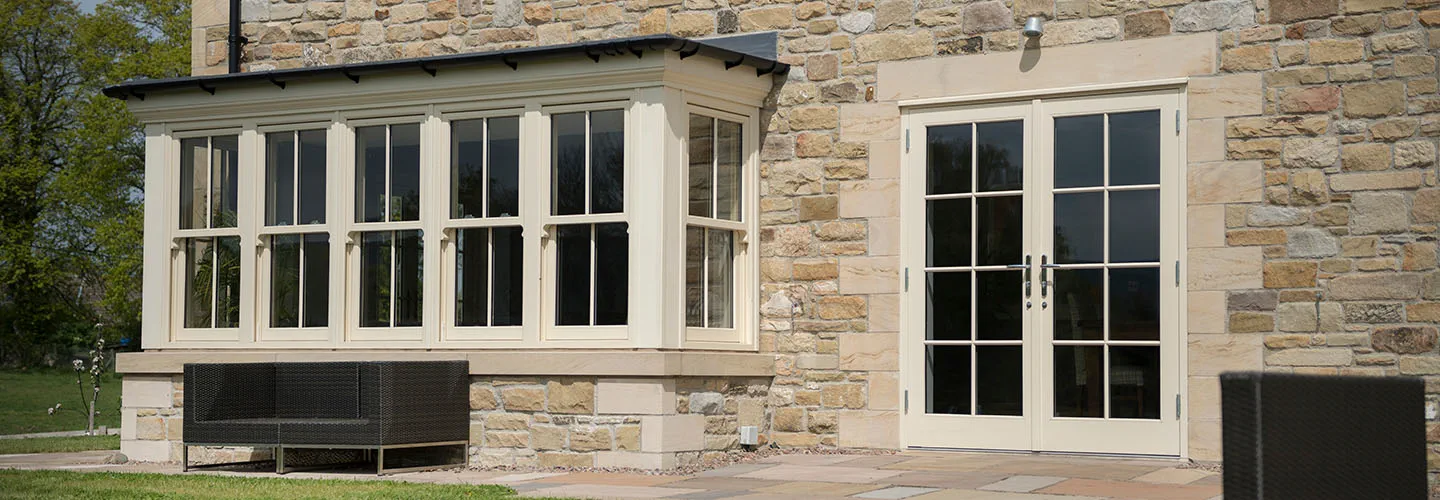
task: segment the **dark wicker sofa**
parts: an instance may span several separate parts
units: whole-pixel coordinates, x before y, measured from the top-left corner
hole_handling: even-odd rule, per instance
[[[433,447],[460,447],[461,465],[469,436],[468,363],[464,361],[409,362],[381,361],[373,362],[329,362],[185,364],[185,376],[182,463],[189,470],[188,450],[190,446],[232,446],[267,447],[275,449],[277,473],[285,473],[284,448],[316,448],[374,450],[378,474],[387,472],[385,454],[386,449]],[[408,467],[404,470],[434,467]]]

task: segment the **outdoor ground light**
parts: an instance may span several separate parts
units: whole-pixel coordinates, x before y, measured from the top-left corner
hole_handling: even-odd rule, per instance
[[[1043,18],[1036,16],[1032,16],[1027,19],[1021,33],[1026,37],[1031,38],[1039,37],[1043,35]]]

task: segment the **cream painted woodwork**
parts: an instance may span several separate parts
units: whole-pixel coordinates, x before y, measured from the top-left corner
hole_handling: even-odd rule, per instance
[[[129,102],[129,108],[146,126],[145,272],[142,346],[146,349],[310,349],[639,348],[753,350],[757,348],[758,253],[751,248],[758,229],[758,111],[773,82],[744,66],[728,71],[722,61],[665,52],[642,58],[552,59],[527,62],[514,71],[502,65],[443,68],[435,76],[419,71],[364,76],[358,84],[346,78],[298,80],[282,88],[262,82],[218,89],[213,95],[202,89],[172,91]],[[622,212],[584,216],[591,222],[626,222],[628,231],[628,312],[625,326],[555,326],[553,227],[579,218],[550,214],[550,117],[558,112],[622,110],[625,134],[624,208]],[[695,111],[743,123],[742,220],[735,224],[735,327],[727,329],[687,329],[683,307],[687,117]],[[519,118],[519,216],[503,219],[450,217],[450,127],[454,121],[500,116]],[[459,229],[518,225],[524,251],[522,320],[520,326],[455,326],[455,232]],[[355,130],[361,126],[418,124],[420,128],[420,220],[355,223]],[[361,327],[358,320],[360,265],[359,237],[366,231],[420,230],[423,249],[422,321],[418,327]],[[325,129],[328,196],[325,226],[265,226],[265,133]],[[179,139],[238,134],[240,175],[237,228],[179,231],[177,227]],[[324,232],[330,237],[327,327],[271,328],[269,299],[270,237],[301,232]],[[240,236],[240,318],[235,328],[183,328],[183,238],[213,233]]]
[[[960,448],[1179,456],[1183,447],[1182,265],[1184,244],[1183,123],[1183,85],[1140,84],[1144,91],[1088,88],[1074,94],[962,104],[918,102],[903,109],[902,254],[906,283],[902,308],[902,444],[911,447]],[[1113,156],[1110,146],[1124,123],[1146,123],[1122,130],[1155,135],[1158,173],[1142,182],[1111,179],[1123,153],[1152,146],[1133,142]],[[1020,147],[1020,180],[984,176],[980,161],[1005,155],[1005,141]],[[963,183],[934,173],[953,143],[963,143],[972,156]],[[1074,182],[1072,170],[1093,152],[1096,178]],[[1153,285],[1158,307],[1150,309],[1112,298],[1149,296]],[[1155,202],[1155,209],[1110,212],[1110,206],[1132,201],[1141,208]],[[985,131],[1008,131],[1010,138],[986,142]],[[1095,138],[1081,155],[1073,144],[1082,136]],[[945,245],[954,246],[969,255],[942,258]],[[963,335],[941,330],[963,321]],[[943,134],[974,134],[946,143]],[[1133,319],[1154,313],[1155,323]],[[1056,240],[1057,229],[1071,238]],[[963,188],[936,188],[945,182]],[[1067,125],[1058,133],[1057,118]]]

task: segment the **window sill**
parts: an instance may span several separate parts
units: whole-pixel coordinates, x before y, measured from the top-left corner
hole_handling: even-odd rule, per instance
[[[185,363],[215,363],[386,360],[469,360],[471,375],[648,377],[705,376],[774,376],[774,354],[747,352],[589,350],[525,350],[448,352],[391,350],[383,351],[258,351],[173,350],[118,354],[116,372],[124,374],[180,374]]]

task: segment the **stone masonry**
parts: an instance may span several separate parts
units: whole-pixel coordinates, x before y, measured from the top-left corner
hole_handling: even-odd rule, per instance
[[[795,66],[765,109],[761,172],[762,351],[776,353],[775,377],[766,397],[769,440],[787,446],[897,447],[898,423],[900,109],[890,95],[873,96],[882,66],[898,61],[965,60],[1025,50],[1018,28],[1029,15],[1048,19],[1039,51],[1052,57],[1090,47],[1137,46],[1209,34],[1219,56],[1188,83],[1187,336],[1190,456],[1205,461],[1219,459],[1218,372],[1253,369],[1329,374],[1425,376],[1432,407],[1440,405],[1440,357],[1437,353],[1440,295],[1436,233],[1440,218],[1440,184],[1435,167],[1440,111],[1435,55],[1440,43],[1440,0],[962,0],[631,0],[623,1],[415,0],[244,1],[245,67],[251,71],[552,44],[663,32],[693,37],[774,29],[781,34],[781,59]],[[194,73],[223,72],[225,7],[223,0],[195,0]],[[573,452],[577,427],[605,429],[610,444],[595,449],[621,450],[627,420],[569,424]],[[1431,465],[1440,470],[1440,425],[1431,424]],[[697,392],[681,408],[694,411]]]

